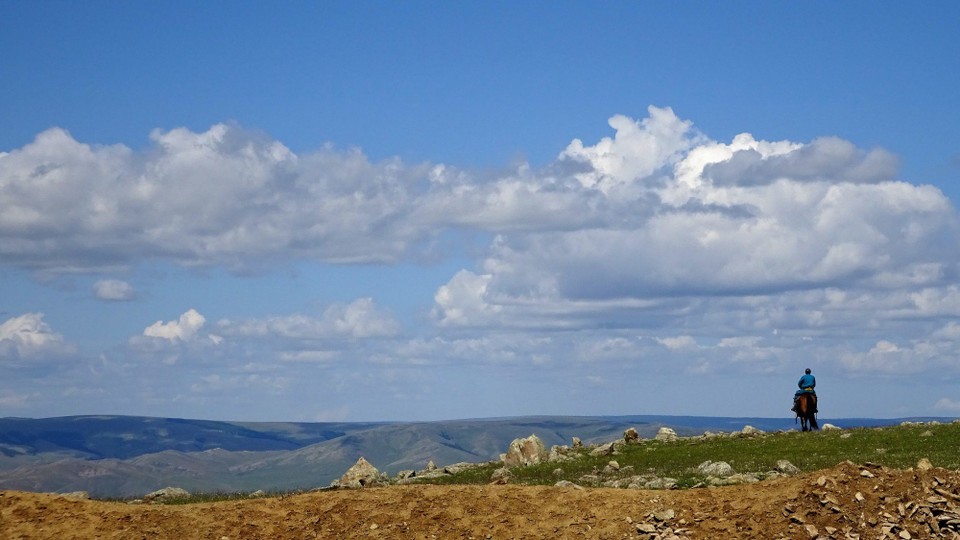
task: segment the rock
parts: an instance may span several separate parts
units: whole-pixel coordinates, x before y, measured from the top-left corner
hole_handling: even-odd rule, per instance
[[[463,462],[445,466],[441,471],[445,474],[452,475],[475,468],[481,465],[475,463]]]
[[[638,443],[640,439],[638,431],[634,427],[630,427],[625,431],[623,435],[624,441],[628,444],[633,444]]]
[[[510,445],[503,459],[504,464],[508,467],[513,467],[535,465],[543,462],[547,460],[549,456],[543,443],[535,434],[526,438],[513,440]]]
[[[143,499],[149,502],[170,500],[187,498],[191,496],[190,492],[178,487],[166,487],[150,493],[144,496]]]
[[[572,440],[572,447],[575,449],[579,449],[583,447],[583,445],[582,440],[578,437],[573,437]]]
[[[931,437],[934,435],[932,431],[928,430],[926,431],[925,431],[918,436],[922,437]]]
[[[672,509],[667,509],[659,512],[655,512],[650,516],[655,520],[661,522],[668,521],[674,519],[677,513]]]
[[[929,470],[933,468],[932,463],[926,458],[921,458],[918,462],[916,467],[920,470]]]
[[[643,523],[636,524],[636,529],[639,534],[653,534],[657,532],[656,528],[653,524]]]
[[[259,498],[266,497],[267,493],[263,490],[257,490],[249,494],[249,498]]]
[[[775,467],[776,471],[786,474],[796,474],[800,472],[799,468],[794,465],[786,460],[778,460]]]
[[[431,460],[429,460],[425,470],[429,472],[437,471],[437,467],[435,463]]]
[[[804,529],[809,538],[814,539],[819,536],[819,532],[816,526],[812,524],[808,524],[804,526]]]
[[[560,462],[571,461],[575,458],[573,456],[569,455],[570,451],[570,447],[554,445],[552,446],[547,459],[550,462]]]
[[[760,436],[765,434],[765,432],[759,429],[753,427],[749,425],[745,425],[741,431],[739,432],[741,437],[751,437]]]
[[[650,480],[644,483],[643,486],[644,489],[674,489],[677,485],[677,480],[673,478],[665,477],[661,478],[657,477]]]
[[[412,470],[402,470],[397,473],[396,478],[398,480],[404,480],[416,477],[416,471]]]
[[[599,446],[592,450],[591,449],[590,455],[596,457],[611,455],[615,454],[616,448],[615,444],[611,442]]]
[[[731,476],[735,472],[728,463],[721,461],[717,462],[707,461],[700,464],[697,468],[698,472],[705,476],[710,476],[720,478],[725,478]]]
[[[583,490],[584,488],[572,482],[565,480],[561,480],[556,483],[554,487],[568,487],[573,488],[579,490]]]
[[[377,485],[380,479],[380,472],[371,464],[361,456],[356,463],[342,475],[338,482],[338,486],[342,488],[362,488]]]
[[[491,478],[491,482],[495,483],[506,484],[512,476],[511,472],[507,467],[502,467],[497,469],[492,473]]]
[[[674,430],[668,427],[661,427],[655,437],[656,440],[669,442],[678,440],[678,436]]]
[[[821,427],[821,431],[841,430],[842,428],[839,427],[832,424],[826,423],[824,423]]]
[[[61,497],[73,499],[89,499],[90,497],[88,492],[84,491],[75,491],[71,492],[59,494]]]

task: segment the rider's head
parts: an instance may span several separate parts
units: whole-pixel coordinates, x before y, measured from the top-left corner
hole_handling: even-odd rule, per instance
[[[810,368],[806,368],[805,370],[805,374],[809,374],[811,373],[811,369]]]

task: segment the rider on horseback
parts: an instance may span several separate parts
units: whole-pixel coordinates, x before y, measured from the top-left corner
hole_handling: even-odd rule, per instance
[[[814,389],[816,385],[815,377],[811,373],[811,369],[806,367],[805,373],[798,382],[799,391],[796,391],[792,411],[796,413],[798,404],[799,397],[804,394],[811,394],[813,398],[814,413],[817,413],[817,397]]]

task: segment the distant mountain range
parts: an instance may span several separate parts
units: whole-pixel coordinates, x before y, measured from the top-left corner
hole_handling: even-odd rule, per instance
[[[441,466],[461,462],[483,462],[497,459],[513,439],[535,434],[547,445],[569,445],[574,436],[589,444],[619,439],[627,428],[635,427],[643,438],[652,438],[662,426],[670,427],[683,437],[709,432],[736,431],[748,425],[767,431],[795,429],[793,418],[741,418],[680,416],[522,417],[405,423],[283,423],[234,422],[123,416],[75,416],[43,419],[0,418],[0,489],[52,492],[88,491],[94,497],[132,497],[171,485],[198,492],[230,492],[308,489],[327,486],[362,456],[382,471],[392,474],[405,469],[423,469],[430,460]],[[898,424],[903,421],[932,419],[837,419],[828,421],[841,427],[867,427]]]

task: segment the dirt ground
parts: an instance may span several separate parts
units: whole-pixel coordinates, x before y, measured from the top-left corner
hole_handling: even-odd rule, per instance
[[[78,499],[49,494],[0,491],[0,539],[202,539],[217,540],[334,538],[423,539],[660,538],[746,539],[809,538],[960,538],[960,472],[939,469],[902,471],[848,463],[825,471],[746,485],[682,490],[628,490],[624,489],[501,485],[477,486],[401,486],[316,492],[280,497],[185,505],[130,504]]]

